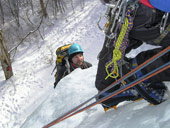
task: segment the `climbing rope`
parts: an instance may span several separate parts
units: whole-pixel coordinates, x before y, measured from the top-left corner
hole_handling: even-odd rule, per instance
[[[115,47],[113,51],[113,55],[112,59],[108,62],[106,63],[106,67],[105,65],[107,75],[105,79],[107,79],[109,77],[113,78],[117,78],[119,75],[119,71],[118,64],[124,56],[125,52],[126,47],[127,49],[128,41],[128,36],[129,32],[132,28],[133,26],[133,22],[132,18],[130,14],[130,12],[129,8],[126,14],[125,21],[123,25],[121,23],[121,30],[119,35],[116,41],[116,38],[114,41],[114,47]],[[110,73],[109,71],[110,68]]]

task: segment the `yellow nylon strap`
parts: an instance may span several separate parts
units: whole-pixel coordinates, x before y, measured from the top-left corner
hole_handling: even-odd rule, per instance
[[[122,44],[122,42],[126,33],[128,26],[129,22],[127,16],[125,19],[125,23],[123,24],[119,35],[116,43],[115,44],[115,49],[113,51],[113,56],[112,61],[108,64],[106,65],[106,69],[107,75],[105,79],[105,80],[109,77],[113,78],[117,78],[119,76],[119,72],[117,64],[117,61],[121,59],[122,55],[122,54],[121,50],[119,50]],[[108,68],[113,64],[114,66],[114,70],[110,73],[109,74]]]

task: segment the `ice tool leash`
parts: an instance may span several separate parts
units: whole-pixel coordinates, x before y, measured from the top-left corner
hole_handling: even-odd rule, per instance
[[[148,73],[141,77],[137,79],[117,90],[111,93],[105,97],[101,98],[103,99],[98,99],[98,100],[88,105],[85,104],[89,103],[92,99],[96,98],[103,93],[120,83],[128,78],[132,76],[137,72],[141,70],[147,66],[148,65],[152,63],[156,60],[164,55],[169,52],[170,52],[170,46],[168,47],[152,57],[134,69],[116,81],[110,85],[102,91],[86,101],[64,114],[59,117],[55,120],[44,126],[43,128],[48,128],[70,117],[88,109],[94,106],[103,102],[112,97],[117,95],[138,84],[156,75],[159,73],[164,71],[170,68],[170,62],[168,62],[165,64]]]

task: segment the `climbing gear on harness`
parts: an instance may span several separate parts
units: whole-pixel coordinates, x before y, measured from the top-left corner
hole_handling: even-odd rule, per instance
[[[128,10],[126,15],[124,24],[122,25],[120,33],[118,37],[114,42],[115,49],[113,51],[113,56],[112,60],[106,63],[106,67],[107,77],[104,79],[107,79],[109,77],[113,78],[117,78],[119,76],[119,72],[118,63],[120,63],[120,62],[123,57],[125,53],[125,50],[128,44],[128,36],[129,32],[132,28],[133,26],[132,17],[130,15],[130,10]],[[109,73],[109,69],[111,68],[111,73]]]
[[[165,13],[162,18],[162,20],[160,26],[160,32],[161,34],[164,30],[167,24],[168,16],[169,18],[169,13]]]
[[[99,24],[101,17],[100,18],[98,22],[98,26],[100,30],[102,30],[109,39],[114,39],[117,35],[118,29],[121,22],[122,25],[125,21],[125,18],[126,12],[129,8],[132,11],[136,12],[137,7],[138,9],[138,4],[137,4],[139,0],[117,0],[115,4],[115,1],[109,0],[111,1],[107,0],[102,0],[105,2],[101,2],[108,6],[107,11],[106,10],[105,16],[108,20],[108,21],[103,29],[102,28]]]
[[[105,80],[109,77],[116,79],[119,75],[120,76],[119,72],[119,68],[121,65],[125,52],[125,50],[128,44],[128,35],[133,26],[133,22],[132,17],[131,15],[135,14],[138,7],[137,3],[138,3],[139,0],[119,0],[115,2],[117,2],[116,5],[112,6],[113,2],[112,0],[102,0],[102,4],[103,3],[108,6],[108,8],[105,15],[109,22],[106,23],[104,28],[102,30],[100,26],[98,21],[98,26],[100,30],[104,31],[105,34],[109,39],[106,44],[106,47],[110,46],[111,42],[115,48],[113,51],[113,53],[112,60],[107,63],[105,67],[107,75],[105,79]],[[121,29],[119,29],[120,27]],[[120,30],[120,32],[118,31]],[[119,32],[119,36],[118,34]]]
[[[108,21],[105,25],[103,29],[100,27],[99,23],[101,19],[101,16],[97,24],[99,29],[103,32],[104,32],[105,36],[109,38],[105,44],[106,48],[114,47],[113,46],[113,41],[117,36],[117,34],[119,30],[120,24],[124,24],[125,20],[126,10],[130,9],[132,13],[131,15],[134,17],[136,13],[138,6],[138,4],[137,4],[139,0],[116,0],[118,1],[112,0],[102,0],[101,2],[105,4],[107,6],[107,10],[105,14],[105,16]]]

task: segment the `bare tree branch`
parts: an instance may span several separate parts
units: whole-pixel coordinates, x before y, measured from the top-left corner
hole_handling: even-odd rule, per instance
[[[13,1],[7,0],[8,5],[7,5],[10,10],[10,11],[16,22],[18,26],[20,26],[19,19],[19,8],[18,3],[20,3],[16,0],[11,0]]]
[[[0,1],[0,8],[2,20],[2,24],[4,24],[4,13],[1,0]]]
[[[40,0],[41,10],[43,14],[44,17],[46,18],[48,14],[47,13],[46,9],[44,5],[44,1],[42,0]]]
[[[11,49],[9,52],[10,54],[13,50],[14,52],[14,54],[13,59],[15,55],[17,50],[18,46],[22,44],[25,39],[30,35],[34,33],[39,30],[40,27],[43,21],[43,17],[42,15],[41,20],[38,26],[37,25],[37,29],[36,27],[33,31],[31,31],[23,37],[19,43],[18,44],[18,45]]]

